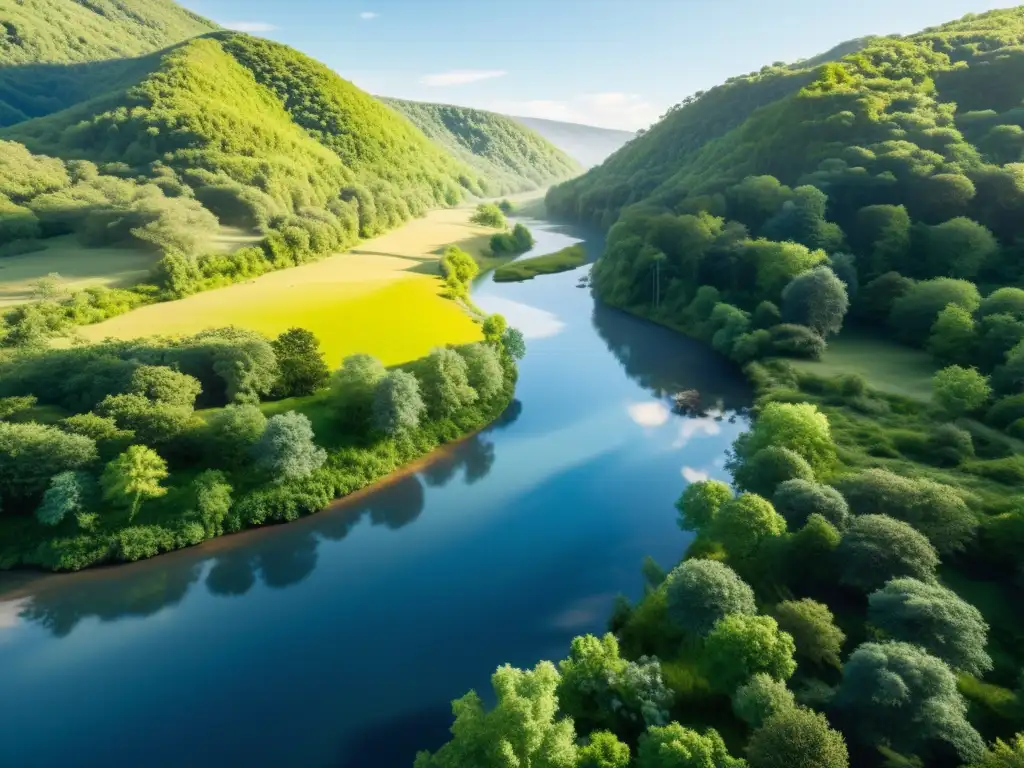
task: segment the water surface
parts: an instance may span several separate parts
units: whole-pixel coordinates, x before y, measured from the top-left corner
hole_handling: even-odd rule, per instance
[[[673,503],[687,482],[707,476],[724,478],[724,452],[746,422],[738,413],[750,396],[738,371],[698,343],[600,304],[576,284],[583,269],[500,286],[482,278],[473,297],[484,309],[501,312],[526,333],[529,349],[512,406],[492,428],[441,453],[418,471],[308,519],[223,539],[141,563],[65,576],[9,575],[0,580],[0,764],[21,766],[140,764],[151,766],[410,766],[416,750],[444,742],[451,719],[449,701],[473,687],[489,693],[489,675],[500,662],[523,666],[563,657],[574,634],[602,631],[615,594],[640,594],[639,566],[647,553],[668,567],[679,559],[690,538],[676,528]],[[539,243],[530,256],[554,251],[582,238],[572,229],[530,221]],[[697,388],[710,411],[699,417],[672,414],[670,393]],[[592,236],[584,241],[594,257],[602,244]]]

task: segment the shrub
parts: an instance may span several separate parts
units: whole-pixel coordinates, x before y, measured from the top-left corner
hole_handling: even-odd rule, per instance
[[[826,347],[824,339],[805,326],[792,324],[780,324],[769,329],[771,336],[772,348],[777,355],[798,358],[817,360],[824,354]]]
[[[253,448],[256,467],[269,474],[273,482],[279,483],[307,476],[326,462],[326,452],[315,445],[312,427],[308,417],[293,410],[270,418],[259,440]]]
[[[988,378],[974,369],[953,365],[939,371],[933,378],[933,399],[937,406],[950,416],[957,417],[976,411],[986,404],[992,393]]]
[[[795,644],[797,658],[818,666],[830,666],[837,669],[841,668],[840,651],[846,635],[835,625],[833,616],[827,605],[806,598],[800,600],[784,601],[775,607],[774,614],[780,628],[792,636]]]
[[[664,584],[668,616],[673,623],[688,632],[701,636],[706,635],[719,620],[731,614],[752,614],[756,612],[753,590],[731,568],[717,561],[698,559],[685,561],[670,572]]]
[[[796,706],[793,694],[784,683],[775,679],[764,673],[758,673],[737,689],[732,698],[733,713],[753,729],[760,728],[771,716]]]
[[[777,446],[770,446],[759,451],[736,468],[734,472],[734,481],[738,489],[770,498],[779,485],[788,481],[798,480],[810,483],[814,481],[814,473],[809,464],[798,454],[788,448]]]
[[[481,203],[477,207],[470,219],[472,223],[484,226],[503,229],[507,227],[507,221],[504,214],[498,205],[491,203]]]
[[[956,466],[975,457],[975,450],[971,433],[958,427],[954,424],[943,424],[935,427],[931,430],[929,437],[929,451],[939,465]]]
[[[764,407],[749,431],[734,441],[733,456],[726,465],[732,472],[735,467],[764,448],[779,446],[790,449],[805,459],[816,474],[828,473],[834,464],[836,455],[827,418],[814,405],[807,403],[792,404],[772,402]]]
[[[824,716],[807,709],[787,708],[770,718],[752,737],[748,746],[748,762],[751,768],[848,768],[849,760],[845,739],[841,733],[832,729]]]
[[[785,322],[806,326],[821,338],[838,333],[842,326],[849,304],[848,293],[845,285],[828,266],[819,266],[795,276],[782,292],[782,315]]]
[[[730,695],[744,682],[760,672],[778,680],[787,680],[797,668],[793,656],[795,649],[793,639],[789,634],[780,631],[775,620],[771,617],[739,614],[734,613],[719,620],[706,638],[703,660],[709,682],[714,690]]]
[[[683,530],[689,530],[700,531],[712,522],[720,507],[734,496],[728,484],[715,480],[704,480],[690,484],[676,503],[676,507],[679,512],[678,525]]]
[[[914,284],[901,296],[893,302],[889,320],[891,327],[901,339],[918,346],[924,345],[939,314],[950,304],[955,304],[972,313],[980,306],[980,296],[974,284],[967,281],[949,278],[935,278]]]
[[[939,561],[938,554],[925,537],[907,524],[884,515],[866,515],[855,518],[841,540],[836,552],[840,565],[840,576],[842,582],[866,592],[874,591],[891,579],[906,576],[925,581],[933,581]]]
[[[783,535],[786,531],[786,523],[767,500],[755,494],[745,493],[723,504],[714,519],[709,532],[710,536],[723,545],[732,558],[745,559],[755,556],[766,540]]]
[[[673,722],[667,726],[650,728],[640,739],[637,760],[637,768],[743,768],[745,762],[730,755],[726,746],[720,735],[712,728],[702,734]]]
[[[849,519],[849,506],[841,493],[832,487],[812,482],[805,479],[792,479],[779,484],[772,498],[775,508],[786,520],[788,529],[797,530],[803,527],[812,514],[819,514],[839,530],[845,530]]]

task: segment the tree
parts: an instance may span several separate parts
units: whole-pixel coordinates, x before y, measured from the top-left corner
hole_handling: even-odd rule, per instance
[[[763,497],[750,493],[744,493],[722,505],[714,519],[708,534],[723,545],[731,557],[745,559],[754,557],[765,541],[773,537],[780,536],[786,532],[786,522]]]
[[[949,304],[939,314],[932,328],[931,334],[928,340],[927,349],[937,360],[945,364],[950,364],[969,361],[974,358],[977,342],[978,344],[973,316],[968,310],[956,304]]]
[[[927,254],[929,274],[968,279],[975,277],[984,265],[998,253],[999,247],[997,240],[986,227],[968,218],[958,217],[927,229],[925,253]]]
[[[375,392],[373,406],[373,423],[375,428],[389,435],[394,436],[409,432],[418,428],[427,410],[421,395],[419,382],[414,375],[406,371],[393,370],[378,383]]]
[[[494,313],[486,317],[483,323],[482,330],[485,339],[488,343],[495,344],[499,343],[508,329],[507,320],[500,314]]]
[[[770,349],[776,355],[802,359],[819,360],[824,353],[827,346],[825,340],[809,328],[801,325],[783,323],[772,327],[769,331],[770,337]]]
[[[790,707],[776,714],[766,721],[762,727],[755,731],[748,746],[748,761],[751,768],[848,768],[849,760],[845,739],[841,733],[832,729],[824,716],[809,709]]]
[[[842,678],[833,703],[847,725],[844,730],[869,747],[883,740],[898,752],[918,755],[926,760],[938,747],[954,749],[961,762],[980,758],[984,748],[981,738],[966,719],[967,705],[957,688],[956,676],[946,664],[917,647],[903,642],[865,643],[857,648],[844,665]]]
[[[746,762],[741,759],[732,757],[718,732],[709,728],[703,735],[674,722],[664,727],[652,727],[640,738],[637,760],[637,768],[744,768]]]
[[[886,324],[892,312],[893,307],[896,301],[909,292],[915,283],[912,279],[903,276],[897,272],[891,271],[880,275],[866,284],[860,294],[854,309],[858,316],[875,325],[882,326]]]
[[[173,406],[182,406],[191,409],[202,390],[199,380],[194,377],[165,366],[142,365],[135,369],[129,385],[129,393],[140,395],[154,401]]]
[[[308,396],[327,385],[330,373],[321,353],[319,339],[311,332],[301,328],[291,328],[278,336],[271,344],[277,359],[279,372],[274,394],[280,397],[293,397]]]
[[[849,520],[849,506],[841,493],[832,487],[802,479],[791,479],[779,484],[772,496],[772,502],[777,512],[784,516],[789,530],[798,530],[803,527],[812,514],[819,514],[839,530],[845,530]]]
[[[631,757],[630,748],[621,742],[613,733],[606,731],[595,731],[590,734],[588,743],[579,749],[579,768],[629,768]]]
[[[780,484],[788,481],[799,480],[810,483],[814,481],[814,473],[809,464],[796,452],[781,446],[770,446],[759,451],[734,469],[734,482],[739,489],[770,498]]]
[[[590,635],[573,638],[568,658],[559,663],[560,679],[557,690],[560,711],[570,717],[583,730],[607,729],[618,733],[637,732],[650,725],[663,725],[668,722],[668,710],[672,702],[672,693],[662,681],[660,664],[657,659],[643,657],[634,662],[621,658],[616,637],[610,633],[601,638]]]
[[[230,509],[232,501],[231,495],[233,490],[231,485],[227,483],[223,473],[216,470],[207,470],[200,473],[193,482],[196,498],[197,510],[205,531],[207,539],[223,534],[223,523]]]
[[[978,524],[977,518],[967,506],[957,489],[923,478],[905,478],[883,469],[874,468],[838,478],[836,484],[855,514],[882,514],[909,524],[925,535],[939,553],[946,554],[963,550],[973,538]]]
[[[96,443],[91,438],[75,434],[69,434],[57,428],[32,422],[22,423],[0,422],[0,495],[7,503],[14,499],[29,499],[44,491],[53,476],[65,471],[87,468],[97,457]]]
[[[36,519],[41,523],[48,526],[57,526],[67,515],[82,511],[88,501],[95,483],[94,478],[86,473],[68,470],[60,473],[52,478],[40,504],[35,513]]]
[[[939,562],[938,554],[925,537],[908,524],[884,515],[865,515],[854,519],[841,541],[836,553],[840,566],[841,582],[868,592],[874,591],[891,579],[906,576],[925,581],[932,581]]]
[[[102,415],[113,419],[120,429],[130,430],[140,442],[155,446],[164,445],[172,442],[189,432],[200,428],[202,424],[195,415],[190,405],[174,405],[161,401],[152,401],[139,394],[108,395],[97,406],[97,411]]]
[[[1008,313],[988,315],[981,320],[978,330],[978,348],[974,357],[982,370],[991,370],[1002,364],[1011,350],[1024,339],[1024,319]],[[973,358],[965,358],[969,361]]]
[[[733,497],[732,491],[728,485],[720,481],[714,480],[701,480],[688,485],[676,504],[679,515],[677,522],[680,528],[685,531],[700,531],[711,523],[720,507]]]
[[[313,429],[307,416],[294,411],[290,411],[268,418],[265,430],[253,448],[256,466],[260,470],[268,473],[275,483],[279,483],[307,476],[323,465],[326,460],[326,452],[315,445]]]
[[[980,373],[974,368],[966,368],[954,364],[937,372],[932,380],[933,398],[936,405],[951,417],[958,417],[976,411],[985,405],[991,397],[992,392],[988,377]]]
[[[759,729],[764,722],[776,714],[796,706],[794,696],[784,682],[779,681],[764,673],[758,673],[737,689],[732,698],[732,711],[752,729]]]
[[[733,614],[754,614],[756,610],[753,590],[728,566],[717,561],[702,559],[691,559],[683,562],[670,572],[664,584],[668,616],[672,622],[689,633],[701,636],[707,635],[720,619]]]
[[[869,596],[869,621],[893,639],[917,645],[949,664],[952,668],[980,677],[993,668],[992,660],[985,651],[988,627],[980,612],[952,591],[937,584],[923,582],[910,578],[898,578],[888,582],[884,587]]]
[[[230,405],[221,410],[213,412],[208,419],[208,425],[206,442],[211,460],[218,465],[235,468],[240,467],[251,458],[253,446],[258,442],[266,427],[267,419],[258,406],[245,404],[243,405]]]
[[[770,617],[734,613],[719,620],[706,638],[703,660],[708,681],[713,689],[729,696],[743,683],[758,673],[764,673],[775,679],[787,680],[797,668],[793,657],[795,650],[793,638],[787,633],[780,631],[775,620]]]
[[[762,409],[751,430],[738,438],[733,445],[733,456],[726,465],[731,471],[740,463],[765,448],[772,446],[786,447],[804,458],[816,474],[827,474],[834,464],[836,455],[827,418],[813,404],[805,403],[798,404],[771,402]]]
[[[500,393],[504,387],[504,372],[498,352],[493,346],[483,343],[475,343],[461,348],[459,352],[466,362],[468,384],[475,389],[481,401],[490,401]]]
[[[340,413],[344,423],[357,430],[365,429],[371,417],[375,390],[380,381],[387,375],[387,371],[380,361],[368,354],[357,354],[345,358],[340,369],[334,374],[331,384],[331,395],[333,403]]]
[[[985,750],[984,754],[967,768],[1024,768],[1024,734],[1018,734],[1008,743],[997,738],[991,749]]]
[[[827,605],[805,598],[799,600],[785,601],[775,606],[774,615],[781,629],[791,635],[795,643],[797,659],[807,661],[816,666],[830,666],[837,669],[841,668],[840,651],[846,637],[842,630],[835,625],[833,615]]]
[[[760,239],[755,241],[749,241],[744,244],[744,259],[753,264],[756,272],[756,291],[760,297],[770,300],[781,295],[782,291],[793,278],[825,261],[827,256],[822,250],[812,250],[801,244],[794,242],[779,242]]]
[[[762,301],[757,306],[752,316],[752,324],[753,328],[766,330],[782,322],[780,309],[773,303],[769,301]]]
[[[504,214],[501,210],[499,206],[493,203],[479,203],[473,215],[469,218],[472,223],[484,226],[503,229],[507,227],[507,222]]]
[[[841,540],[841,535],[838,529],[821,515],[814,513],[809,516],[805,525],[787,538],[783,550],[783,565],[787,583],[794,588],[805,589],[808,584],[833,584],[839,578],[835,554]]]
[[[889,320],[890,326],[900,338],[907,342],[920,346],[926,342],[939,314],[951,303],[963,308],[969,312],[974,312],[980,306],[980,296],[974,284],[964,280],[948,278],[935,278],[914,284],[901,296],[893,302]]]
[[[501,337],[501,343],[503,348],[510,357],[515,360],[520,360],[525,356],[526,350],[525,338],[520,330],[510,327],[505,330]]]
[[[440,264],[440,268],[450,292],[456,297],[465,295],[472,280],[479,272],[479,267],[476,261],[471,255],[455,246],[448,246],[444,251]]]
[[[864,253],[868,258],[868,275],[881,275],[892,270],[900,270],[904,268],[910,246],[911,219],[904,206],[882,205],[872,205],[858,210],[856,225],[850,230],[859,253]]]
[[[810,328],[823,338],[839,332],[849,306],[849,300],[846,286],[828,266],[819,266],[794,277],[782,292],[782,318],[786,322],[804,325]]]
[[[527,765],[539,768],[577,768],[578,755],[574,725],[570,718],[558,718],[558,700],[555,693],[559,675],[550,662],[541,662],[533,670],[525,671],[506,665],[498,669],[491,678],[497,704],[489,711],[485,711],[480,697],[472,691],[452,704],[455,722],[451,729],[453,738],[434,754],[419,752],[414,763],[414,768],[505,768],[511,765]]]
[[[431,417],[439,419],[450,417],[463,408],[474,403],[478,398],[477,392],[468,384],[468,367],[465,360],[456,350],[449,348],[438,348],[431,353],[426,362],[422,384],[424,399]]]
[[[1012,286],[1005,286],[996,290],[981,302],[978,312],[979,317],[984,318],[992,315],[1009,314],[1017,318],[1024,318],[1024,289]]]
[[[859,279],[856,256],[849,253],[836,252],[830,255],[828,265],[846,288],[847,297],[851,303],[859,292]]]
[[[160,482],[169,476],[166,463],[152,448],[140,445],[133,445],[106,466],[101,478],[104,499],[117,503],[127,503],[129,507],[129,520],[133,519],[144,500],[161,497],[167,493],[167,489],[161,486]]]

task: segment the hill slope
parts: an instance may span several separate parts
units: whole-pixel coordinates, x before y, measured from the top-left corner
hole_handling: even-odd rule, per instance
[[[590,168],[601,163],[635,136],[633,132],[538,118],[514,117],[512,119],[530,128],[584,166]]]
[[[492,195],[506,194],[546,186],[574,175],[581,170],[580,165],[555,145],[515,120],[492,112],[464,107],[383,98],[383,102],[407,118],[435,143],[472,167],[487,181],[487,192]]]

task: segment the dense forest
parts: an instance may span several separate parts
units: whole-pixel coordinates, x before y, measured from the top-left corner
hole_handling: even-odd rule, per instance
[[[486,181],[488,194],[493,196],[542,187],[578,174],[582,169],[578,163],[533,131],[511,118],[491,112],[463,107],[390,99],[381,99],[388,105],[406,117],[429,138],[474,169]]]
[[[420,753],[416,768],[524,764],[582,768],[842,768],[846,766],[1007,768],[1024,764],[1024,443],[1024,76],[1024,8],[974,15],[912,36],[856,40],[796,66],[777,63],[685,100],[596,169],[548,192],[550,211],[608,231],[606,250],[590,272],[597,297],[702,339],[744,367],[757,392],[751,428],[734,442],[726,463],[731,482],[689,481],[677,503],[679,528],[695,535],[681,563],[666,571],[650,558],[643,566],[644,596],[637,602],[619,599],[604,635],[576,637],[563,660],[524,670],[503,666],[493,675],[494,707],[472,692],[453,703],[452,739],[433,754]],[[783,358],[821,358],[846,324],[883,349],[902,342],[905,358],[934,358],[930,390],[885,391],[863,376]],[[676,408],[690,413],[690,397],[679,395]]]

